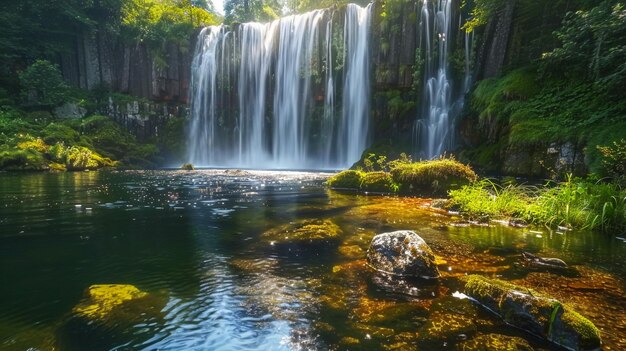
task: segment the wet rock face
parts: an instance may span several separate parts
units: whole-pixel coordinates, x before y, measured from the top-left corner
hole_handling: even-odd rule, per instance
[[[376,270],[393,275],[428,279],[439,278],[440,274],[435,263],[435,257],[431,249],[421,237],[412,231],[397,231],[388,233],[379,234],[372,239],[367,255],[368,264]]]
[[[467,278],[464,292],[483,306],[496,313],[508,324],[545,339],[570,350],[582,351],[599,349],[601,344],[600,332],[591,322],[567,306],[554,299],[543,296],[532,290],[505,282],[473,275]]]

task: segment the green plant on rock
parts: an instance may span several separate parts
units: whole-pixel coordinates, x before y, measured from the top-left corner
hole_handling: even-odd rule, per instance
[[[326,183],[329,187],[333,188],[356,189],[360,189],[365,173],[361,171],[355,170],[347,170],[339,173],[335,175],[328,179]]]
[[[432,195],[444,194],[450,189],[454,189],[477,180],[477,175],[470,167],[459,162],[452,158],[441,158],[441,159],[411,163],[400,164],[390,171],[395,182],[400,185],[400,191],[407,193],[420,193]]]
[[[398,191],[398,185],[394,183],[393,177],[389,173],[382,171],[372,172],[366,173],[361,184],[362,190],[370,192],[390,193],[394,193]]]

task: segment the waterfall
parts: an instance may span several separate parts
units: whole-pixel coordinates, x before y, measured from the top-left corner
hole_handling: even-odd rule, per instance
[[[347,168],[359,158],[366,146],[369,133],[369,98],[370,92],[369,41],[371,5],[365,8],[350,4],[346,7],[343,19],[335,15],[337,10],[318,10],[299,15],[289,16],[270,23],[245,23],[234,27],[222,26],[204,28],[199,35],[192,64],[191,121],[189,128],[189,160],[196,165],[224,167],[311,169]],[[338,97],[342,103],[340,112],[335,105]],[[343,90],[337,90],[337,84],[342,84]],[[343,34],[343,41],[337,40]]]
[[[191,100],[192,116],[196,116],[202,114],[205,118],[192,118],[191,130],[195,132],[190,144],[189,149],[190,159],[197,163],[206,164],[210,164],[214,162],[211,154],[205,152],[205,149],[214,149],[216,146],[216,119],[217,100],[216,96],[217,74],[218,69],[217,50],[220,39],[223,35],[223,26],[204,28],[199,35],[195,54],[192,64],[192,71],[198,73],[192,75],[191,88]]]
[[[343,111],[340,138],[346,141],[340,145],[345,149],[340,155],[339,164],[349,164],[351,160],[358,160],[366,146],[369,123],[369,98],[369,70],[368,33],[367,29],[370,25],[370,12],[371,4],[365,9],[353,4],[349,4],[346,10],[346,17],[344,31],[344,41],[345,53],[344,65],[347,71],[343,89]]]
[[[454,118],[459,114],[464,102],[464,94],[469,88],[471,82],[470,69],[470,44],[471,36],[466,32],[465,39],[465,74],[459,99],[453,100],[453,83],[450,76],[449,55],[453,21],[452,14],[452,0],[423,0],[420,16],[420,32],[423,36],[424,43],[423,47],[425,59],[424,70],[423,107],[416,123],[414,134],[415,134],[420,156],[429,159],[440,156],[446,151],[451,149],[454,145],[455,127]]]
[[[451,127],[450,119],[451,97],[451,82],[448,76],[448,40],[450,32],[451,12],[451,0],[434,0],[432,9],[428,0],[424,0],[421,11],[422,19],[422,31],[425,36],[425,67],[424,71],[426,79],[424,90],[424,116],[420,122],[422,129],[420,133],[424,134],[425,145],[422,145],[423,155],[429,159],[441,155],[445,148],[451,141]]]
[[[273,164],[277,165],[282,168],[299,168],[303,166],[313,165],[307,157],[307,151],[309,140],[308,136],[310,129],[308,117],[308,108],[311,103],[312,97],[310,93],[311,86],[310,81],[312,73],[312,60],[315,46],[318,36],[319,23],[325,11],[318,10],[301,15],[286,17],[279,21],[280,39],[276,69],[276,81],[277,87],[274,101],[273,156]]]

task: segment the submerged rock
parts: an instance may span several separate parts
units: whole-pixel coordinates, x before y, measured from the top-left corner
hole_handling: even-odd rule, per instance
[[[89,346],[89,349],[97,350],[123,342],[128,337],[128,333],[135,326],[139,324],[154,323],[162,318],[161,310],[165,306],[166,300],[142,291],[132,285],[118,284],[103,284],[101,285],[93,285],[88,288],[83,299],[62,322],[57,332],[57,342],[60,349],[75,349],[79,346],[83,348]]]
[[[480,304],[498,315],[508,324],[545,339],[570,350],[595,350],[600,348],[601,342],[600,332],[590,321],[557,300],[545,297],[532,290],[505,282],[474,275],[467,277],[465,288],[465,293],[474,299]]]
[[[533,270],[544,271],[548,271],[565,272],[570,269],[568,265],[562,260],[557,258],[545,258],[537,256],[527,252],[523,252],[522,257],[524,261],[526,267]]]
[[[137,300],[147,296],[147,293],[141,291],[133,285],[111,284],[102,285],[93,285],[88,288],[86,292],[86,298],[79,304],[73,308],[72,313],[79,316],[85,317],[92,320],[106,320],[116,308],[128,301]]]
[[[368,264],[376,270],[386,273],[399,276],[423,278],[427,279],[438,278],[440,274],[435,263],[435,257],[431,249],[421,237],[412,231],[405,230],[376,235],[372,240],[367,255]]]
[[[330,220],[325,220],[318,219],[314,220],[305,220],[292,223],[274,228],[262,234],[262,238],[268,241],[272,244],[277,244],[281,245],[288,244],[311,244],[338,243],[339,239],[343,232],[339,226]]]
[[[534,350],[524,338],[509,336],[499,334],[495,334],[485,334],[479,335],[470,340],[459,345],[458,350],[463,351],[532,351]]]

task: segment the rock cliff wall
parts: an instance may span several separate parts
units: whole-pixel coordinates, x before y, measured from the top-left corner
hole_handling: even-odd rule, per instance
[[[89,90],[104,85],[116,92],[126,93],[133,96],[163,102],[187,103],[189,96],[190,71],[192,50],[187,49],[194,43],[190,38],[190,45],[184,48],[174,43],[168,44],[162,54],[157,57],[142,43],[129,44],[118,38],[113,38],[109,35],[103,35],[101,31],[83,32],[73,44],[73,50],[66,53],[59,58],[61,70],[66,80],[74,86]]]

